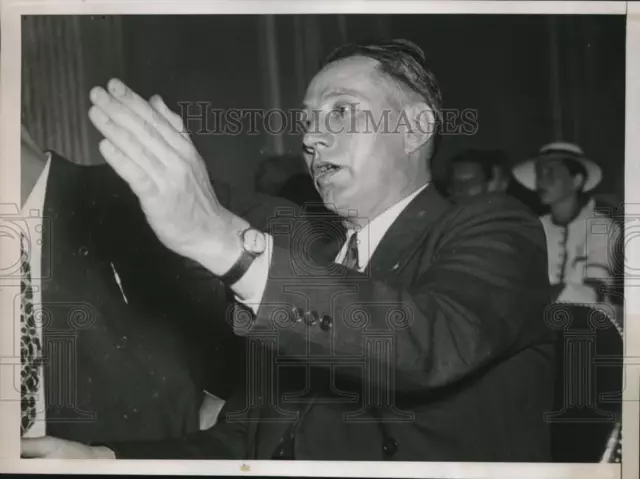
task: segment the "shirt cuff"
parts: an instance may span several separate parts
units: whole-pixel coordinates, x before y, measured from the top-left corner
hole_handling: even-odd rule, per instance
[[[253,263],[242,278],[232,288],[235,294],[235,299],[249,308],[256,314],[260,306],[267,284],[273,249],[273,237],[266,233],[266,248],[264,253],[255,259]]]
[[[557,302],[586,303],[596,303],[598,298],[595,290],[590,286],[579,284],[568,283],[558,298]]]

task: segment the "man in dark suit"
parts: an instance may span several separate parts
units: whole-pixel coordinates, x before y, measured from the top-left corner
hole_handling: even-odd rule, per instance
[[[91,119],[107,139],[100,145],[104,157],[134,190],[154,231],[168,248],[201,264],[230,287],[240,305],[233,316],[234,331],[249,342],[248,387],[228,400],[215,427],[175,441],[114,443],[89,446],[51,438],[23,441],[24,457],[358,460],[438,461],[549,461],[550,453],[549,428],[543,417],[553,406],[553,342],[543,314],[550,297],[544,233],[536,217],[514,199],[489,195],[476,197],[474,203],[452,206],[431,185],[430,161],[438,143],[435,128],[442,106],[440,90],[418,46],[400,40],[344,47],[334,54],[311,82],[305,100],[309,114],[304,142],[305,158],[325,205],[342,216],[349,229],[345,244],[317,253],[304,235],[304,222],[276,213],[267,230],[257,230],[231,211],[208,182],[203,161],[184,132],[182,122],[157,96],[146,102],[117,80],[110,81],[109,90],[93,89]],[[371,120],[379,122],[386,115],[390,131],[371,130]]]
[[[131,189],[107,164],[88,167],[75,164],[55,153],[41,151],[23,126],[22,137],[22,184],[24,215],[32,214],[28,222],[29,246],[35,311],[42,311],[42,323],[35,322],[36,343],[44,360],[43,366],[34,372],[38,388],[28,392],[23,384],[23,435],[30,436],[52,435],[83,442],[121,440],[157,440],[179,437],[199,430],[202,423],[209,421],[235,387],[244,384],[244,340],[234,335],[229,324],[224,322],[227,298],[217,278],[164,247],[150,228]],[[35,400],[34,409],[27,411],[27,394]],[[211,322],[210,315],[219,315],[223,321]],[[261,211],[260,218],[269,216]]]

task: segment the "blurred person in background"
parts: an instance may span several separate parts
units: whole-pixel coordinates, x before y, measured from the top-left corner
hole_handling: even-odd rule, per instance
[[[536,191],[541,201],[550,210],[540,218],[546,232],[549,261],[549,277],[555,291],[554,297],[558,302],[589,303],[613,300],[608,293],[613,286],[614,272],[618,259],[616,255],[620,238],[620,227],[610,216],[601,212],[591,193],[602,181],[602,170],[596,163],[586,158],[582,149],[577,145],[564,142],[555,142],[543,146],[536,157],[516,165],[512,171],[516,180],[528,189]]]
[[[455,201],[484,193],[505,193],[510,183],[510,177],[508,163],[508,158],[505,152],[500,150],[489,150],[469,149],[452,158],[448,168],[447,187],[448,194]]]

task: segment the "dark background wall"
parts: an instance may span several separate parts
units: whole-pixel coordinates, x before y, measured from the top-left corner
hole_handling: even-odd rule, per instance
[[[252,15],[206,16],[185,16],[75,17],[85,71],[80,72],[84,89],[117,75],[146,97],[159,92],[170,106],[177,108],[177,102],[207,101],[217,108],[298,108],[307,84],[327,53],[343,42],[380,37],[403,37],[418,43],[428,54],[443,88],[446,108],[477,109],[479,130],[473,136],[449,135],[434,165],[438,175],[449,157],[467,147],[504,148],[514,162],[527,158],[546,142],[557,140],[577,141],[603,168],[606,176],[598,191],[623,201],[624,165],[625,18],[621,16],[479,15],[354,15],[256,16]],[[194,140],[209,164],[211,173],[233,183],[246,183],[262,158],[276,153],[299,152],[299,137],[287,136],[279,141],[264,133],[255,135],[194,135]],[[25,53],[43,48],[44,34],[34,36],[27,21],[23,35]],[[82,162],[99,161],[92,137],[87,159],[77,159]],[[23,121],[33,123],[35,116],[27,112]],[[37,84],[42,76],[31,73],[32,83]],[[32,94],[31,103],[37,100],[37,88],[31,88]]]

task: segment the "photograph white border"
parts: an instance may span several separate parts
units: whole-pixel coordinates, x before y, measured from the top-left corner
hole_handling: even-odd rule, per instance
[[[73,14],[113,15],[120,14],[168,14],[367,13],[538,14],[598,14],[627,15],[626,117],[625,168],[625,203],[628,217],[640,216],[640,84],[640,5],[626,2],[536,2],[394,1],[284,0],[186,1],[31,1],[6,0],[2,6],[0,55],[0,205],[19,204],[20,149],[21,33],[20,15]],[[638,456],[639,447],[640,347],[640,296],[634,297],[633,284],[625,286],[625,389],[623,395],[623,464],[579,464],[351,462],[272,461],[164,461],[32,460],[19,459],[19,393],[13,386],[13,374],[20,357],[15,352],[17,318],[13,317],[11,299],[16,290],[0,277],[0,459],[0,472],[21,473],[161,474],[368,477],[398,477],[558,479],[637,479],[640,475]],[[633,224],[627,221],[626,261],[627,271],[640,271],[640,246],[634,247]],[[12,251],[4,245],[0,255],[16,258],[19,245]]]

